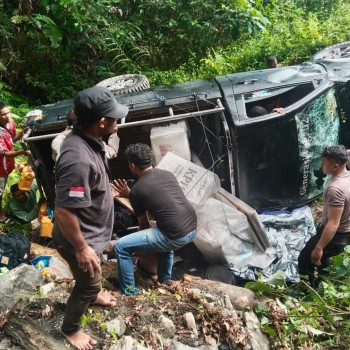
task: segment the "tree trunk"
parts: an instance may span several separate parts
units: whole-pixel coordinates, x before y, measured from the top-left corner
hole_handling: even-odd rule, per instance
[[[43,330],[39,328],[39,325],[33,320],[26,316],[13,313],[8,319],[4,327],[4,332],[17,344],[26,350],[68,350],[62,337],[62,340],[58,340],[53,337]]]

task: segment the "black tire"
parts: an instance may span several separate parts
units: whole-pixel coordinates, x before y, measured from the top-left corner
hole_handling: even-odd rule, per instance
[[[350,62],[350,41],[349,41],[337,44],[327,47],[313,55],[311,60],[314,61],[320,60],[331,61],[331,62],[336,61],[345,61]]]
[[[122,75],[109,78],[100,82],[95,86],[101,86],[105,87],[114,93],[118,95],[126,94],[147,89],[150,87],[149,81],[145,76],[137,74],[125,74],[127,75]]]

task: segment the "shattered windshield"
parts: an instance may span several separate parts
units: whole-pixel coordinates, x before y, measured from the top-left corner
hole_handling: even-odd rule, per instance
[[[325,177],[320,169],[320,155],[326,145],[334,145],[339,143],[339,118],[335,94],[335,90],[331,89],[308,105],[300,112],[296,114],[295,118],[297,129],[299,148],[300,180],[299,178],[299,194],[306,199],[311,199],[318,195],[323,189],[326,182]]]
[[[340,126],[334,89],[330,89],[308,103],[286,118],[276,119],[272,122],[262,121],[255,123],[236,136],[237,146],[238,167],[237,172],[239,192],[239,197],[257,210],[261,210],[293,206],[304,203],[322,193],[325,183],[325,177],[320,170],[320,155],[325,146],[338,143]]]

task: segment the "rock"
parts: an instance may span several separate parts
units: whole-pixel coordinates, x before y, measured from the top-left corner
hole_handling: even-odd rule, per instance
[[[143,346],[138,344],[139,345],[134,345],[131,350],[147,350],[149,349]]]
[[[6,337],[2,337],[0,341],[0,350],[22,350],[22,348],[18,346],[12,344],[10,338]]]
[[[164,348],[168,348],[172,350],[192,350],[194,349],[199,350],[197,349],[204,350],[216,350],[219,348],[216,346],[209,346],[191,347],[183,344],[179,342],[172,339],[166,339],[163,343]]]
[[[206,289],[210,289],[210,294],[223,296],[228,295],[229,298],[232,304],[234,309],[239,310],[244,310],[251,307],[255,304],[254,293],[248,289],[215,281],[207,280],[203,280],[199,277],[191,276],[194,285],[199,285]],[[192,289],[195,290],[195,287]]]
[[[118,337],[120,337],[125,334],[126,329],[126,325],[124,319],[120,316],[115,319],[112,320],[107,323],[107,332],[111,335],[114,331]]]
[[[127,337],[123,337],[110,347],[109,350],[131,350],[134,344],[134,339],[133,341],[132,337],[126,336]]]
[[[193,315],[191,312],[188,312],[183,315],[185,322],[185,323],[187,327],[193,334],[196,339],[198,338],[198,333],[194,316]]]
[[[269,342],[265,334],[261,331],[260,324],[260,323],[256,315],[252,312],[245,312],[244,315],[246,324],[246,328],[249,335],[252,347],[253,350],[269,350],[270,348]]]
[[[109,350],[133,350],[134,346],[138,346],[138,343],[132,337],[128,336],[123,336],[122,338],[118,340],[115,344],[110,347]]]
[[[168,318],[162,315],[161,315],[158,320],[159,323],[160,321],[160,327],[161,325],[163,335],[169,338],[175,337],[174,336],[176,332],[176,328],[172,321]]]
[[[12,294],[18,292],[29,291],[33,291],[34,288],[43,284],[44,280],[39,270],[32,265],[21,265],[0,276],[0,292],[7,294]]]
[[[56,285],[54,282],[52,282],[45,284],[40,287],[40,291],[41,295],[46,295],[51,292],[51,291],[55,289]]]
[[[43,284],[44,284],[44,279],[39,270],[37,270],[34,266],[30,265],[21,265],[0,276],[0,311],[5,310],[13,305],[21,298],[28,297],[32,292],[33,294],[35,288]]]
[[[229,310],[234,310],[233,306],[230,299],[228,295],[225,295],[224,298],[224,303],[225,307]]]

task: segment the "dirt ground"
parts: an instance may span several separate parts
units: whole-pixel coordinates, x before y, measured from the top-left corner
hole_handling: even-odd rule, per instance
[[[249,340],[241,317],[239,312],[233,314],[225,308],[222,296],[211,294],[210,289],[203,288],[203,284],[196,283],[196,278],[189,278],[183,282],[175,282],[171,285],[148,289],[148,285],[153,284],[148,280],[137,278],[138,285],[145,287],[143,294],[131,297],[123,296],[118,293],[116,274],[116,263],[112,261],[107,261],[102,264],[103,272],[103,288],[116,294],[117,306],[105,308],[95,306],[89,308],[83,319],[83,329],[98,341],[98,345],[93,349],[106,350],[119,338],[115,333],[109,334],[107,330],[107,323],[119,317],[123,319],[126,327],[125,334],[135,339],[142,345],[151,349],[166,349],[161,343],[161,339],[167,338],[167,332],[161,325],[159,318],[162,315],[170,319],[175,326],[175,335],[173,339],[189,346],[197,348],[203,345],[221,344],[219,349],[243,349]],[[58,284],[55,290],[48,298],[37,295],[26,305],[16,312],[28,315],[37,323],[39,328],[46,331],[55,338],[64,341],[60,331],[67,298],[73,285],[72,282]],[[33,243],[31,251],[33,256],[46,255],[52,255],[62,260],[57,252],[53,249]],[[184,315],[189,311],[194,315],[199,333],[198,339],[185,325]],[[315,222],[319,220],[323,204],[319,201],[310,205]]]
[[[90,307],[82,320],[83,329],[98,341],[98,345],[94,349],[108,350],[118,338],[115,333],[109,334],[106,329],[108,321],[120,317],[124,320],[126,328],[125,334],[135,339],[142,345],[151,349],[166,349],[161,343],[161,338],[167,338],[167,331],[160,324],[159,317],[162,315],[172,320],[176,330],[173,339],[192,347],[199,347],[203,345],[212,345],[221,343],[223,348],[236,349],[243,349],[249,340],[240,317],[235,313],[229,312],[223,305],[222,296],[211,294],[209,289],[203,288],[202,283],[197,283],[198,279],[188,277],[182,282],[173,282],[170,286],[166,285],[151,289],[145,289],[142,295],[128,297],[116,293],[117,304],[113,307]],[[30,316],[35,320],[39,328],[44,330],[55,338],[63,340],[60,329],[67,298],[73,283],[63,283],[57,285],[56,290],[47,298],[33,298],[20,312]],[[116,292],[115,281],[115,262],[108,262],[103,264],[104,286],[107,291]],[[184,316],[186,312],[191,312],[194,316],[197,326],[200,330],[198,339],[185,327]]]

